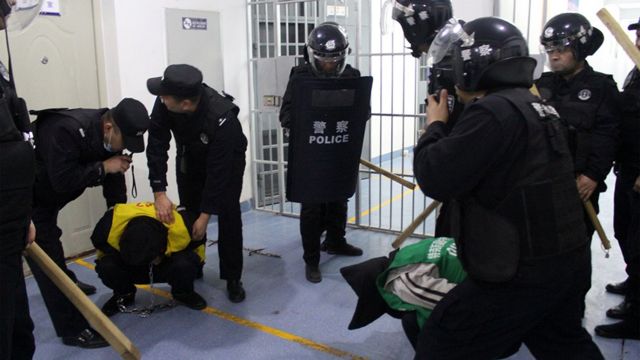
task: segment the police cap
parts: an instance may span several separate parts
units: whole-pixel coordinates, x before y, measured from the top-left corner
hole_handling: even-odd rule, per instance
[[[147,111],[144,105],[137,100],[130,98],[125,98],[115,107],[111,110],[113,119],[123,136],[124,147],[130,151],[136,153],[143,152],[145,148],[143,135],[149,127],[150,123],[150,119]]]
[[[203,77],[201,71],[195,67],[187,64],[175,64],[167,67],[163,77],[158,77],[147,79],[147,87],[150,93],[157,96],[165,95],[183,97],[194,97],[200,94]]]

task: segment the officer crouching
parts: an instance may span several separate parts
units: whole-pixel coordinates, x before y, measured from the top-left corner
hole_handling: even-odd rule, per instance
[[[113,296],[103,305],[102,310],[107,316],[112,316],[121,310],[120,306],[128,306],[133,304],[135,300],[136,288],[134,284],[144,284],[166,282],[170,284],[173,298],[191,309],[200,310],[206,307],[206,302],[194,289],[193,282],[200,275],[205,256],[204,241],[192,241],[189,230],[193,222],[186,211],[172,211],[175,221],[168,226],[155,219],[155,209],[152,203],[132,203],[130,204],[119,204],[107,211],[96,226],[91,237],[93,244],[98,251],[98,258],[96,262],[96,271],[105,285],[113,290]]]

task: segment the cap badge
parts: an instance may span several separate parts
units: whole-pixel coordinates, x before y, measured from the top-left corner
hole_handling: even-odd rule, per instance
[[[331,50],[329,51],[335,50],[336,47],[335,40],[329,40],[328,42],[327,40],[326,46],[325,44],[327,50]]]
[[[554,33],[554,29],[551,27],[549,27],[545,29],[544,34],[545,37],[548,38],[552,37]]]

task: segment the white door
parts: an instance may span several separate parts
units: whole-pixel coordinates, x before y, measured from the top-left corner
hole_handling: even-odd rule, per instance
[[[30,27],[23,31],[10,35],[11,50],[18,94],[26,100],[29,109],[35,110],[54,107],[85,108],[99,108],[99,93],[94,31],[92,0],[60,0],[61,16],[38,16]],[[58,219],[58,225],[63,231],[62,240],[66,256],[72,256],[92,249],[90,237],[94,225],[106,209],[101,187],[86,190],[80,198],[69,204],[62,211]],[[6,65],[6,49],[2,46],[2,60]]]

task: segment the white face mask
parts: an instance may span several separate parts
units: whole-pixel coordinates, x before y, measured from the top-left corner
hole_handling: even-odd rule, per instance
[[[108,139],[108,143],[103,143],[104,149],[108,152],[114,152],[111,143],[111,139],[113,131],[111,128]]]

